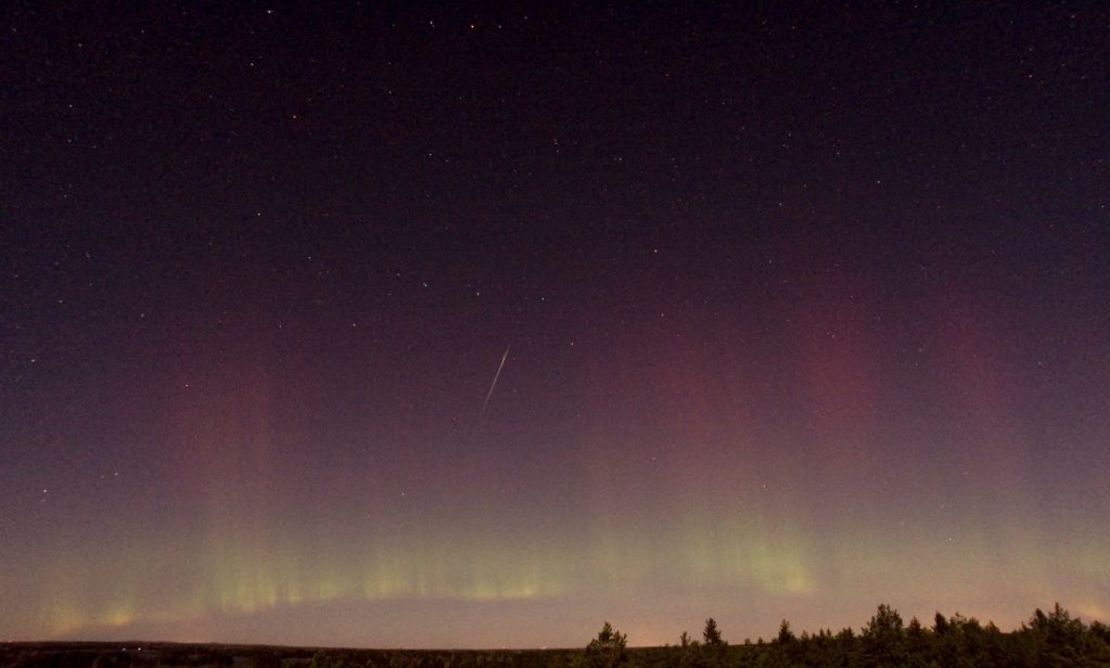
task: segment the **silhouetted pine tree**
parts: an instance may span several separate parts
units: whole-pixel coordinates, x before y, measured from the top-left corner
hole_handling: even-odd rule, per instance
[[[610,623],[606,621],[597,637],[588,644],[585,654],[585,661],[590,668],[609,668],[620,665],[629,659],[626,651],[627,643],[627,636],[614,630]]]
[[[935,613],[933,631],[936,636],[946,636],[949,630],[949,625],[947,619],[939,611]]]
[[[796,639],[791,629],[788,620],[782,620],[778,634],[776,638],[776,643],[785,645],[794,642]]]
[[[713,618],[709,618],[706,622],[703,634],[704,643],[708,646],[723,646],[725,643],[722,638],[721,633],[716,622]]]
[[[887,604],[880,604],[876,613],[863,629],[861,634],[864,664],[868,666],[885,666],[898,665],[905,659],[905,650],[903,622],[899,614]]]

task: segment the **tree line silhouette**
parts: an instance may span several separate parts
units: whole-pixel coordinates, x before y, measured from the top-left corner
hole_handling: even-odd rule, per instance
[[[1004,633],[996,626],[957,614],[947,618],[938,611],[929,627],[915,618],[905,623],[897,611],[884,603],[858,632],[849,627],[835,633],[828,629],[796,635],[787,620],[782,621],[774,638],[730,644],[715,619],[707,619],[700,640],[683,631],[674,646],[629,648],[627,636],[607,622],[583,649],[478,651],[314,649],[310,648],[147,643],[121,646],[117,643],[0,643],[0,665],[27,668],[61,668],[147,666],[229,666],[263,668],[539,668],[714,668],[847,667],[965,668],[974,666],[1040,668],[1100,666],[1110,668],[1110,627],[1098,621],[1086,624],[1057,605],[1048,614],[1039,609],[1015,631]]]
[[[673,666],[681,668],[761,668],[837,666],[851,668],[963,668],[969,666],[1048,668],[1078,666],[1110,667],[1110,627],[1096,620],[1088,626],[1056,604],[1049,614],[1039,609],[1014,632],[1004,633],[992,622],[983,625],[976,619],[956,614],[948,618],[937,612],[930,628],[914,618],[906,625],[897,611],[884,603],[858,633],[848,627],[834,634],[829,628],[796,636],[787,620],[782,621],[774,640],[745,640],[742,645],[729,646],[714,618],[707,619],[700,642],[683,631],[676,646],[628,650],[626,635],[614,630],[608,621],[582,654],[572,658],[574,668],[599,668]]]

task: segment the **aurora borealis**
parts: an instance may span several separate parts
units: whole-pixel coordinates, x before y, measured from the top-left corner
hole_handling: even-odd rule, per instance
[[[168,2],[112,14],[92,5],[9,4],[1,10],[0,152],[0,639],[137,639],[380,647],[580,647],[606,618],[638,645],[672,643],[713,615],[731,642],[771,636],[784,617],[798,630],[859,624],[882,601],[909,616],[958,611],[1009,628],[1056,600],[1082,618],[1110,621],[1110,150],[1107,10],[1086,6],[945,8],[911,5],[743,9],[672,7],[474,10],[429,7],[305,9],[255,3],[231,9]]]

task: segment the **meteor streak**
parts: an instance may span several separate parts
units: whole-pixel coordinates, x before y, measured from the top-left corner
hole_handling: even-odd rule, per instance
[[[500,374],[505,363],[509,352],[510,347],[507,347],[505,352],[502,357],[488,392],[483,403],[482,408],[480,412],[480,416],[484,415],[484,412],[493,393]]]

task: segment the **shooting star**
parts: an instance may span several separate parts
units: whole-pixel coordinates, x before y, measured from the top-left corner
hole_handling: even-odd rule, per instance
[[[506,361],[510,348],[508,347],[503,355],[483,404],[482,408],[480,412],[480,416],[484,415],[487,406],[496,386],[499,376]]]

